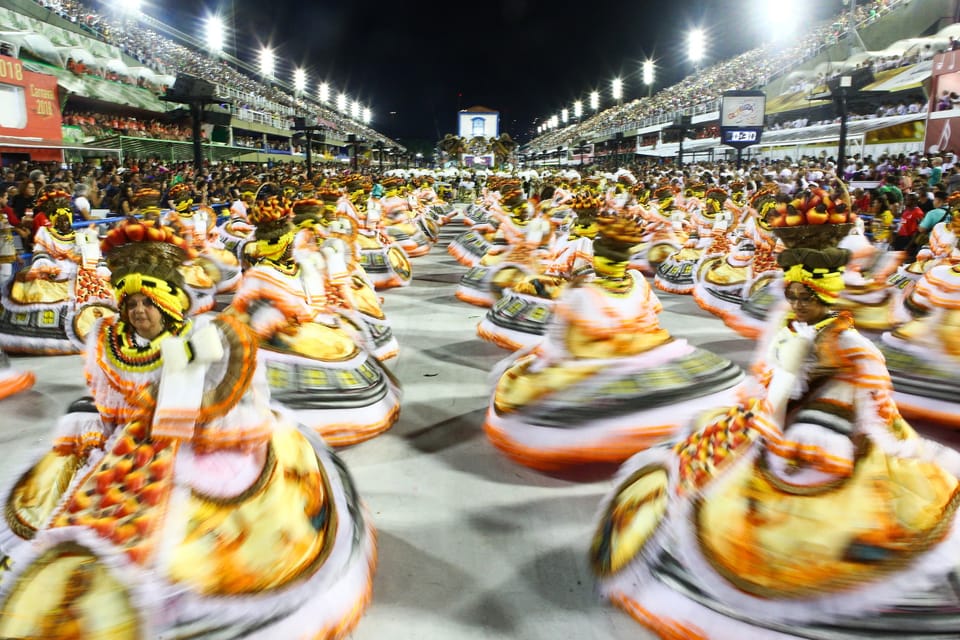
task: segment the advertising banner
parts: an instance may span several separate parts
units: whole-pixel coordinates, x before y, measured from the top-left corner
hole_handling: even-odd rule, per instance
[[[7,143],[18,142],[47,145],[58,145],[62,142],[61,119],[58,97],[57,80],[55,76],[31,72],[26,70],[18,59],[0,55],[0,140]]]

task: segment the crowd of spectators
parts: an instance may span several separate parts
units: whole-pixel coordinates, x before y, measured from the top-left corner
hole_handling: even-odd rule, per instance
[[[894,103],[886,103],[879,105],[874,112],[849,112],[847,118],[848,122],[853,122],[895,116],[919,114],[925,109],[925,103],[919,99]],[[771,120],[765,127],[767,131],[774,131],[827,125],[840,123],[840,116],[824,119],[813,119],[802,116]]]
[[[273,84],[269,84],[239,71],[224,60],[211,57],[199,50],[175,42],[151,29],[131,21],[102,15],[78,0],[35,0],[40,4],[57,13],[64,18],[81,26],[93,36],[105,42],[115,45],[147,67],[163,75],[190,74],[231,90],[233,94],[247,97],[234,102],[239,117],[249,119],[251,115],[258,113],[285,118],[284,128],[291,126],[294,113],[314,112],[334,129],[361,136],[371,142],[381,141],[390,147],[399,145],[373,129],[315,101],[296,96]],[[158,93],[163,93],[164,87],[155,87]]]
[[[784,48],[765,45],[687,76],[681,82],[657,92],[650,97],[641,98],[611,107],[578,123],[548,132],[536,138],[532,144],[536,149],[548,149],[575,144],[580,140],[612,133],[630,126],[643,126],[647,122],[657,119],[670,118],[678,112],[692,110],[705,112],[717,110],[719,100],[725,91],[753,89],[764,86],[774,77],[814,56],[824,48],[833,45],[848,31],[849,11],[832,21],[821,25],[794,39],[798,44]],[[858,28],[878,19],[906,0],[876,0],[856,7],[856,23]]]
[[[86,137],[102,138],[117,135],[168,140],[185,141],[192,140],[192,132],[190,127],[182,124],[168,123],[153,119],[140,119],[133,117],[84,111],[65,110],[62,117],[64,125],[78,126]]]

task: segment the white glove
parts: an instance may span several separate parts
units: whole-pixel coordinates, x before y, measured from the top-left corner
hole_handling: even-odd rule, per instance
[[[331,277],[335,277],[340,276],[346,273],[347,269],[343,253],[330,246],[325,246],[322,251],[326,264],[327,270]]]
[[[817,333],[815,327],[809,325],[801,322],[795,322],[792,326],[793,331],[797,337],[803,338],[811,343],[814,341]]]
[[[812,338],[808,338],[800,335],[788,335],[779,339],[775,346],[775,358],[781,368],[790,373],[795,374],[799,372],[812,346]]]
[[[220,338],[219,330],[212,324],[208,324],[193,332],[190,338],[190,346],[193,353],[193,361],[198,361],[208,363],[220,361],[224,357],[224,353]]]
[[[186,345],[186,341],[178,337],[171,336],[163,340],[160,344],[160,348],[164,372],[180,372],[186,369],[189,361]]]

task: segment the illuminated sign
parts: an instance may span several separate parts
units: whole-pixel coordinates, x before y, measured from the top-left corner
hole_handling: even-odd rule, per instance
[[[721,117],[721,139],[723,144],[741,149],[760,142],[763,128],[765,111],[765,93],[757,91],[731,91],[723,94],[720,113]]]
[[[499,114],[496,112],[486,112],[465,110],[458,113],[458,135],[463,138],[467,139],[478,138],[495,138],[500,135],[499,126]]]

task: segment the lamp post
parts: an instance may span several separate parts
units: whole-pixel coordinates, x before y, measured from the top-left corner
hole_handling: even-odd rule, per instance
[[[378,140],[374,143],[374,147],[378,150],[378,154],[379,169],[382,174],[383,168],[383,158],[385,146],[384,142],[382,140]]]
[[[310,135],[314,132],[320,132],[316,140],[322,144],[325,140],[324,127],[312,123],[308,124],[306,117],[295,117],[294,122],[293,131],[302,132],[304,135],[306,147],[305,154],[305,159],[308,179],[312,180],[313,176],[312,163],[312,142],[314,138]]]
[[[229,99],[215,96],[215,86],[208,81],[185,75],[178,75],[172,87],[167,89],[166,95],[160,97],[161,101],[183,104],[189,106],[191,115],[194,165],[195,171],[199,174],[202,168],[203,161],[202,152],[202,139],[201,126],[203,122],[204,107],[208,104],[232,104]]]
[[[834,94],[834,100],[840,116],[840,125],[838,147],[838,155],[837,162],[838,172],[843,170],[845,165],[846,149],[848,130],[848,93],[852,88],[852,77],[849,75],[844,75],[839,78],[837,89]]]

